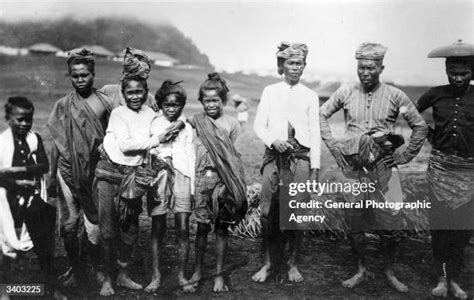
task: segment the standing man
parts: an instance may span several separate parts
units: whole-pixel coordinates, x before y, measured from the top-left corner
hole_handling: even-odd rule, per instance
[[[420,112],[431,107],[435,127],[430,141],[432,145],[432,151],[428,166],[427,177],[429,185],[429,196],[432,206],[429,214],[434,258],[434,268],[439,280],[438,284],[432,291],[432,295],[440,297],[447,297],[449,288],[456,298],[467,299],[467,294],[458,284],[459,275],[463,264],[464,251],[469,242],[474,226],[474,130],[474,86],[469,84],[473,77],[474,45],[460,42],[433,50],[427,57],[446,57],[445,64],[449,85],[435,87],[427,91],[418,101],[417,105]]]
[[[49,190],[54,193],[57,189],[59,193],[60,225],[60,231],[71,266],[70,272],[66,273],[66,284],[76,285],[76,275],[80,264],[78,233],[80,210],[84,211],[84,224],[88,239],[88,252],[92,257],[94,268],[99,262],[99,241],[98,210],[92,194],[92,186],[96,165],[99,159],[97,148],[102,142],[104,137],[109,115],[112,107],[110,98],[93,88],[95,72],[95,62],[93,53],[83,48],[70,51],[67,61],[69,74],[74,91],[56,102],[47,124],[54,142],[51,157],[51,180]],[[103,274],[97,272],[99,282],[103,280]]]
[[[414,105],[410,100],[401,90],[380,82],[379,77],[384,69],[383,60],[386,50],[383,45],[372,43],[364,43],[359,46],[354,56],[358,60],[357,71],[360,83],[340,87],[320,109],[321,135],[324,141],[333,155],[348,181],[371,183],[376,181],[363,171],[350,172],[350,167],[346,158],[359,152],[359,141],[362,136],[374,130],[394,133],[395,122],[399,114],[403,116],[412,130],[408,146],[403,152],[395,152],[386,159],[386,171],[390,172],[390,180],[383,190],[378,188],[374,193],[362,193],[356,197],[351,194],[344,194],[346,201],[357,201],[371,199],[375,199],[379,201],[402,202],[402,192],[397,165],[405,164],[415,157],[421,148],[428,131],[426,124]],[[366,208],[360,209],[348,210],[346,214],[350,228],[350,240],[358,265],[358,272],[351,278],[343,282],[344,287],[353,288],[366,278],[367,272],[365,260],[366,250],[365,231],[377,229],[380,238],[384,261],[384,271],[390,284],[397,290],[401,292],[407,292],[409,288],[395,277],[392,267],[396,250],[401,237],[400,232],[396,230],[400,215],[398,211],[392,211]],[[333,137],[327,120],[340,109],[344,109],[346,127],[344,140],[338,141]],[[350,179],[349,173],[356,174]]]
[[[288,276],[291,282],[301,282],[303,278],[297,267],[297,259],[302,239],[303,230],[280,230],[283,224],[280,223],[280,207],[288,205],[289,195],[281,190],[291,182],[305,183],[309,180],[317,180],[320,164],[319,100],[316,93],[299,82],[305,67],[308,50],[306,45],[298,43],[293,44],[282,42],[277,53],[278,74],[284,74],[285,81],[265,87],[255,118],[254,129],[257,135],[266,145],[262,170],[263,180],[261,196],[261,220],[263,235],[264,257],[264,266],[251,277],[254,282],[265,282],[271,271],[281,259],[285,239],[289,241],[290,252]],[[307,202],[309,198],[309,193],[300,193],[294,198],[299,202]],[[280,185],[283,179],[288,180]]]

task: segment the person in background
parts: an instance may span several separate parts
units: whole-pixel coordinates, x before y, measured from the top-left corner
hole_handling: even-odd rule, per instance
[[[248,121],[249,113],[248,114],[249,107],[247,103],[247,99],[237,94],[234,94],[231,99],[232,99],[234,106],[234,107],[237,111],[237,118],[242,128],[247,121]]]

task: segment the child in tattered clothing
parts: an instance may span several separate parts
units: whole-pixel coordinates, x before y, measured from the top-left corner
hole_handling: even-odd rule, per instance
[[[101,157],[95,172],[96,177],[95,192],[98,198],[99,216],[99,224],[106,268],[106,277],[102,284],[100,293],[103,297],[115,294],[110,275],[115,271],[115,256],[118,247],[119,256],[118,260],[119,270],[116,282],[118,286],[133,289],[139,289],[143,287],[131,279],[128,270],[134,245],[138,237],[139,215],[141,211],[142,197],[152,184],[154,173],[159,171],[158,167],[148,165],[147,161],[149,150],[157,147],[161,144],[174,139],[179,131],[169,130],[160,134],[151,134],[151,127],[156,116],[152,109],[144,105],[148,94],[147,82],[139,76],[132,76],[122,79],[122,92],[127,106],[120,106],[112,111],[102,149],[100,147]]]
[[[16,258],[18,252],[25,252],[33,248],[38,258],[40,268],[45,274],[47,286],[54,289],[54,298],[60,298],[64,297],[56,289],[58,285],[53,264],[54,254],[54,240],[55,208],[47,203],[46,189],[43,175],[49,171],[49,164],[40,134],[31,131],[33,120],[34,107],[32,102],[24,97],[11,97],[5,105],[6,119],[10,127],[0,134],[0,246],[3,253],[0,253],[0,282],[9,282],[5,281],[11,258]]]
[[[196,164],[195,207],[194,212],[198,225],[195,246],[195,270],[187,290],[193,293],[201,278],[201,270],[207,243],[207,236],[212,227],[216,235],[216,274],[214,278],[213,292],[224,292],[228,290],[223,277],[223,267],[225,252],[227,245],[227,229],[229,225],[238,223],[244,217],[247,207],[245,177],[241,158],[234,145],[240,132],[240,124],[236,119],[223,113],[223,107],[227,102],[228,89],[225,81],[216,73],[211,73],[201,86],[199,90],[199,99],[203,108],[203,112],[193,115],[189,121],[195,130]]]
[[[184,288],[189,284],[184,275],[188,258],[190,245],[189,240],[189,219],[192,208],[191,198],[194,191],[194,173],[195,155],[193,141],[193,131],[191,125],[186,123],[184,127],[173,141],[162,143],[150,153],[165,161],[170,167],[171,171],[159,172],[157,189],[154,195],[149,194],[148,201],[149,213],[152,218],[152,249],[153,271],[151,283],[144,290],[148,292],[155,292],[161,284],[160,257],[163,246],[163,240],[166,230],[166,214],[170,210],[175,214],[175,231],[179,243],[178,284]],[[164,133],[172,124],[182,117],[182,113],[187,98],[185,90],[176,82],[165,80],[155,96],[156,101],[163,114],[153,122],[151,133],[157,135]],[[152,195],[156,199],[149,199]]]

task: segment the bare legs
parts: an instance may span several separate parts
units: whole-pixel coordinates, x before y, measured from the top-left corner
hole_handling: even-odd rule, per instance
[[[179,243],[178,252],[179,267],[178,274],[178,284],[183,287],[184,292],[185,291],[191,292],[195,290],[185,277],[185,269],[188,261],[190,245],[189,242],[189,219],[190,213],[175,213],[175,221],[176,235]],[[160,257],[162,249],[164,236],[166,232],[166,215],[152,216],[152,246],[153,268],[152,279],[150,283],[145,289],[146,292],[155,292],[159,287],[161,283],[161,274],[159,270],[160,264]]]
[[[227,226],[220,225],[216,225],[215,231],[216,235],[216,250],[217,254],[216,265],[216,274],[214,278],[214,283],[213,292],[222,292],[229,291],[222,275],[224,264],[224,260],[227,247]],[[208,235],[210,228],[210,224],[198,223],[198,226],[195,244],[195,269],[194,273],[188,283],[193,287],[189,291],[193,293],[196,289],[202,276],[202,266],[206,248]]]
[[[365,265],[366,240],[364,232],[353,232],[350,237],[351,245],[358,264],[358,270],[356,274],[349,279],[344,281],[342,285],[347,288],[353,288],[373,275],[367,269]],[[380,235],[381,240],[381,244],[384,260],[384,272],[390,285],[398,291],[401,292],[408,292],[408,287],[399,281],[395,276],[392,268],[395,255],[395,251],[398,244],[394,239],[387,238],[385,233]]]
[[[166,214],[162,215],[152,216],[151,242],[152,256],[152,277],[151,281],[147,287],[145,288],[145,292],[154,292],[160,287],[161,283],[161,274],[159,270],[163,239],[166,231]]]
[[[115,265],[115,255],[116,247],[114,247],[115,242],[111,239],[104,239],[103,243],[105,266],[106,270],[100,293],[101,296],[110,296],[115,294],[115,290],[113,288],[111,273],[112,273]],[[128,262],[131,256],[133,250],[133,246],[120,242],[120,257],[117,263],[119,266],[119,270],[116,282],[117,286],[125,287],[125,288],[137,290],[138,289],[142,289],[142,285],[135,282],[130,278],[128,271]]]

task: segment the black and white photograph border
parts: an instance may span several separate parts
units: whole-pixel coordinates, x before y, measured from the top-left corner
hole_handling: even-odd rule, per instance
[[[352,250],[348,226],[343,210],[322,208],[325,221],[304,230],[297,263],[301,281],[288,276],[289,251],[270,247],[276,266],[265,280],[254,276],[262,268],[265,258],[261,218],[262,167],[266,144],[253,126],[265,87],[288,81],[282,61],[303,57],[302,75],[297,84],[305,86],[315,94],[314,101],[320,109],[340,87],[363,82],[359,74],[360,60],[383,61],[360,56],[361,44],[369,42],[384,45],[383,68],[378,71],[381,83],[401,90],[415,106],[432,87],[449,85],[445,51],[438,58],[428,58],[429,53],[438,47],[466,44],[467,51],[474,51],[474,2],[469,0],[404,0],[276,1],[225,0],[207,1],[13,1],[0,0],[0,108],[0,141],[12,125],[8,103],[17,97],[28,98],[34,105],[32,130],[39,134],[52,169],[51,158],[56,147],[48,121],[57,101],[74,91],[70,61],[72,49],[85,48],[94,53],[95,66],[93,85],[97,90],[107,85],[118,85],[126,74],[127,46],[147,55],[149,92],[153,97],[167,78],[179,84],[188,94],[182,115],[188,119],[203,111],[201,86],[210,73],[218,72],[228,88],[228,99],[221,112],[235,119],[240,126],[239,136],[234,144],[245,173],[247,212],[238,225],[229,227],[222,275],[228,291],[215,292],[216,266],[219,251],[216,247],[216,227],[210,232],[199,285],[187,290],[178,283],[179,242],[173,213],[168,211],[160,261],[161,284],[155,291],[133,290],[114,285],[114,298],[258,298],[425,299],[474,297],[474,238],[470,237],[464,250],[455,259],[463,261],[456,283],[465,291],[464,295],[451,285],[445,292],[433,291],[440,279],[434,257],[427,209],[405,212],[403,237],[394,254],[393,270],[399,281],[408,286],[408,292],[395,289],[384,273],[384,251],[380,246],[383,236],[374,231],[364,232],[367,271],[358,285],[349,287],[345,282],[358,271],[357,257]],[[97,281],[86,229],[88,220],[80,209],[76,248],[82,272],[71,281],[71,267],[61,230],[60,198],[51,193],[40,197],[56,209],[52,265],[60,286],[50,288],[38,254],[30,248],[16,251],[14,255],[0,255],[0,297],[31,296],[40,289],[45,298],[100,298],[101,286]],[[427,171],[433,147],[428,137],[413,159],[398,166],[403,202],[431,201]],[[128,274],[136,282],[146,288],[152,277],[152,221],[143,198],[143,210],[139,216],[138,236],[128,266]],[[318,182],[334,183],[347,181],[333,150],[321,138]],[[4,159],[14,147],[0,143],[0,203],[2,210],[10,209],[3,201],[19,191],[9,189]],[[188,220],[190,249],[184,277],[191,278],[195,267],[195,244],[199,221],[193,212]],[[345,138],[348,107],[330,117],[329,124],[334,138],[340,142]],[[404,108],[395,115],[394,133],[405,139],[400,151],[407,149],[412,133],[411,125],[404,119]],[[342,190],[321,195],[311,194],[313,202],[328,200],[346,202]],[[474,126],[473,94],[462,105],[473,108],[471,112],[465,110],[467,120],[464,126]],[[420,113],[427,125],[433,128],[436,124],[432,108]],[[0,240],[4,240],[2,225],[6,217],[3,210],[0,215]],[[473,135],[466,137],[467,145],[474,149]],[[52,182],[51,171],[44,176],[46,186]],[[307,53],[297,47],[297,42],[307,45]],[[287,42],[291,51],[280,48],[282,42]],[[289,239],[287,235],[278,235],[279,242]],[[379,55],[377,48],[366,55]],[[23,170],[22,176],[35,176]],[[308,214],[315,214],[314,208],[308,208]],[[474,53],[469,55],[471,67]]]

